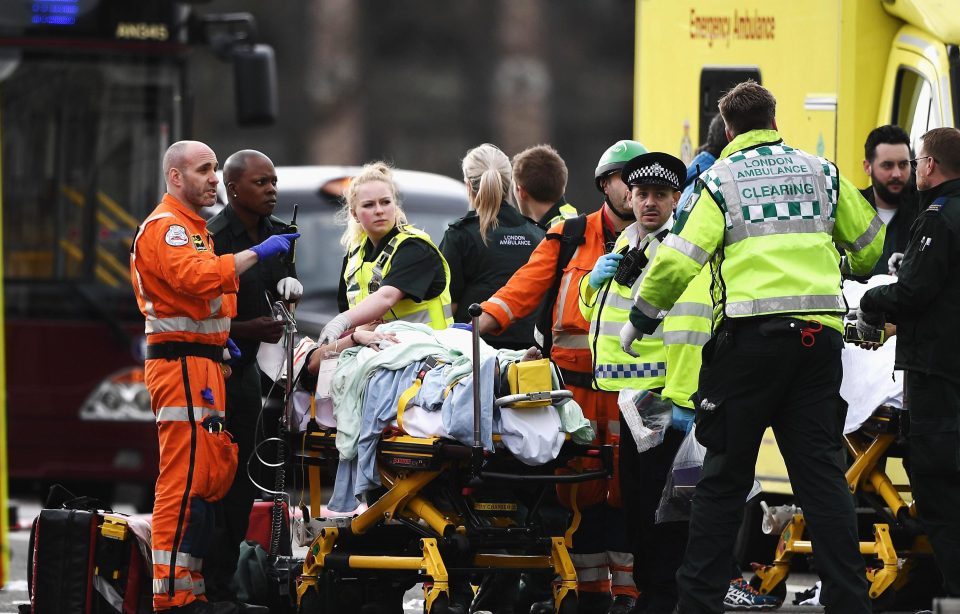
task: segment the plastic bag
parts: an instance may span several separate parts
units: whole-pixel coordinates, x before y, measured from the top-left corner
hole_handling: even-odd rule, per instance
[[[706,449],[695,439],[696,424],[686,435],[678,449],[670,472],[667,476],[666,482],[656,514],[656,523],[682,521],[689,519],[693,495],[696,485],[700,478]]]
[[[696,424],[686,435],[677,452],[670,472],[667,476],[666,482],[655,517],[655,523],[689,521],[695,487],[701,478],[706,449],[695,437]],[[755,478],[753,485],[745,500],[748,501],[761,492],[761,484]]]
[[[625,389],[620,391],[618,398],[618,406],[636,444],[638,452],[644,452],[662,443],[666,429],[670,426],[672,419],[672,402],[662,398],[655,393],[645,390]]]

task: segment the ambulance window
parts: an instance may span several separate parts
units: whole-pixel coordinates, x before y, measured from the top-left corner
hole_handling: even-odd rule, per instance
[[[760,72],[757,67],[747,66],[720,66],[702,68],[700,80],[699,135],[697,145],[706,142],[707,132],[710,122],[718,112],[718,101],[724,94],[738,84],[749,79],[762,84]]]
[[[901,67],[898,73],[895,94],[894,114],[893,121],[909,133],[912,147],[914,152],[918,151],[920,137],[929,130],[940,126],[939,112],[935,98],[935,92],[926,78],[920,74],[905,67]]]

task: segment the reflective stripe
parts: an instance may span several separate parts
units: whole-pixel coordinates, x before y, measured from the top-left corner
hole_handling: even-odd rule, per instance
[[[597,327],[594,331],[595,332],[599,331],[599,334],[619,338],[620,333],[624,325],[624,322],[604,321],[595,322]],[[651,334],[644,334],[644,338],[648,338],[659,339],[663,338],[662,324]]]
[[[199,571],[202,567],[203,559],[193,556],[188,553],[178,552],[176,562],[176,566],[188,569],[192,571]],[[153,562],[159,565],[170,565],[171,552],[163,550],[152,550]]]
[[[725,314],[732,317],[742,317],[756,315],[778,313],[793,313],[834,311],[844,313],[846,309],[842,297],[835,295],[811,295],[809,296],[791,296],[733,302],[726,303]]]
[[[607,432],[611,435],[619,437],[620,435],[620,425],[619,420],[609,420],[607,423]]]
[[[597,364],[595,371],[595,377],[598,379],[614,379],[644,377],[654,377],[666,375],[666,362],[658,362],[656,363],[609,364]]]
[[[712,306],[696,302],[678,302],[668,312],[668,317],[681,316],[695,316],[713,320],[713,310]]]
[[[397,318],[397,320],[401,320],[406,322],[426,324],[429,325],[431,322],[431,318],[428,310],[422,310],[405,314],[402,316]]]
[[[159,409],[156,416],[156,422],[189,422],[188,408],[184,407],[166,406]],[[221,418],[225,418],[225,411],[211,408],[194,406],[193,411],[194,421],[200,422],[208,416],[212,416]]]
[[[571,560],[577,568],[603,568],[607,567],[607,556],[606,552],[601,552],[597,553],[570,553]]]
[[[222,295],[209,301],[210,316],[212,317],[218,315],[222,307]]]
[[[688,240],[676,234],[670,233],[664,240],[662,244],[670,247],[692,259],[702,266],[709,260],[710,254],[702,248]]]
[[[445,303],[441,305],[443,315],[445,319],[453,320],[453,313],[452,304],[448,303]]]
[[[614,586],[625,587],[631,587],[635,588],[635,584],[633,578],[632,568],[630,571],[612,570],[612,582]]]
[[[102,575],[96,574],[92,576],[92,584],[97,593],[113,608],[118,612],[123,612],[123,605],[124,599],[112,585]]]
[[[633,305],[642,313],[652,319],[660,319],[661,310],[645,300],[638,294]]]
[[[201,320],[196,320],[183,316],[164,318],[147,318],[145,325],[146,334],[157,333],[179,332],[209,334],[229,332],[231,319],[227,317]]]
[[[553,332],[553,346],[568,349],[589,349],[589,345],[587,335],[580,333]]]
[[[607,554],[609,560],[612,568],[623,569],[633,569],[634,559],[632,553],[613,551],[608,551]]]
[[[578,583],[605,581],[609,580],[609,572],[606,566],[600,567],[581,567],[574,561],[575,570]],[[572,554],[570,558],[574,558]]]
[[[144,303],[144,308],[145,312],[148,317],[156,317],[153,301],[146,293],[138,270],[135,265],[136,261],[136,244],[141,235],[142,235],[147,224],[157,220],[169,217],[174,217],[173,213],[169,212],[164,212],[147,219],[141,224],[133,241],[130,256],[131,262],[134,266],[134,271],[137,283],[139,294]]]
[[[695,331],[680,330],[678,331],[668,331],[664,333],[663,338],[664,345],[685,344],[689,345],[702,346],[710,339],[711,335],[710,333]]]
[[[508,317],[508,321],[512,323],[516,320],[511,309],[506,302],[500,299],[495,297],[490,297],[488,301],[497,305],[503,309]]]
[[[767,236],[782,234],[813,233],[824,233],[832,236],[834,225],[833,220],[825,219],[794,219],[792,220],[777,220],[751,223],[728,228],[725,232],[724,241],[726,245],[730,245],[750,237]]]
[[[632,300],[623,296],[612,288],[607,295],[606,302],[604,306],[605,309],[609,307],[628,311],[632,308],[634,304]]]
[[[556,303],[557,307],[556,317],[553,328],[556,330],[561,328],[561,324],[563,321],[564,308],[566,304],[568,290],[569,290],[574,272],[571,271],[564,274]],[[555,339],[553,345],[557,345]]]
[[[176,579],[174,583],[174,591],[190,591],[195,595],[203,595],[205,592],[205,584],[203,579],[194,580],[190,577],[182,577]],[[162,579],[153,579],[153,593],[156,595],[168,593],[169,577]]]
[[[883,224],[879,216],[874,216],[865,232],[852,243],[839,243],[846,251],[857,252],[868,246],[875,238],[883,226]]]

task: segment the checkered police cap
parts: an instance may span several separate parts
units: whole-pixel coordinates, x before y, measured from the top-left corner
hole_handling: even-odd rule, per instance
[[[621,173],[622,178],[628,186],[643,185],[662,185],[677,191],[681,190],[686,177],[686,167],[682,161],[668,154],[660,152],[653,152],[637,156],[626,163]]]

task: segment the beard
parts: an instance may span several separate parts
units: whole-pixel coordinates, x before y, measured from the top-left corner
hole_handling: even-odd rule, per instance
[[[875,176],[871,174],[872,185],[876,196],[889,205],[899,207],[902,199],[903,192],[906,188],[906,183],[899,181],[892,181],[885,185],[878,181]],[[901,186],[900,192],[893,192],[887,187],[892,184]]]

